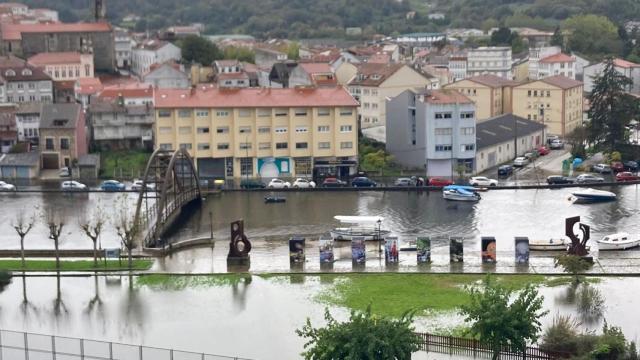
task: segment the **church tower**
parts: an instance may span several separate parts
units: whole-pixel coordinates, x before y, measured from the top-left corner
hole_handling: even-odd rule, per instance
[[[106,0],[95,0],[94,17],[96,22],[106,21]]]

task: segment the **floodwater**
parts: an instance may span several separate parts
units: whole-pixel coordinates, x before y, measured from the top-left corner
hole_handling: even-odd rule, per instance
[[[315,276],[264,278],[255,275],[235,283],[193,286],[140,286],[134,277],[132,288],[127,277],[61,277],[59,297],[55,277],[26,277],[26,289],[22,277],[15,277],[0,295],[0,328],[136,344],[258,359],[297,359],[304,342],[295,335],[295,329],[301,328],[308,316],[316,325],[321,325],[325,305],[313,300],[317,294],[332,285]],[[605,300],[604,316],[582,326],[586,329],[600,330],[605,317],[610,325],[620,326],[628,339],[637,340],[640,334],[640,316],[636,310],[640,286],[640,278],[609,278],[591,286],[599,288]],[[542,319],[544,326],[549,325],[556,314],[570,314],[576,317],[576,305],[567,302],[567,285],[550,288],[542,287],[541,292],[545,297],[544,307],[551,312]],[[418,331],[432,331],[438,328],[462,324],[463,320],[456,314],[443,314],[428,318],[417,318],[416,323]],[[346,309],[333,307],[330,311],[340,320],[346,319],[348,313]]]

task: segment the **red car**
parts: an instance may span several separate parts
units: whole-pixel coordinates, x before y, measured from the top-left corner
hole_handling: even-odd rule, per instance
[[[442,187],[455,184],[454,183],[454,182],[448,179],[434,177],[429,179],[429,186],[433,186]]]
[[[615,177],[617,182],[636,181],[640,181],[640,176],[634,174],[630,172],[618,172]]]
[[[540,156],[542,156],[546,155],[550,153],[550,151],[547,147],[543,146],[537,148],[537,150]]]
[[[617,173],[619,172],[623,172],[624,170],[624,164],[621,162],[613,162],[612,161],[611,166],[612,171]]]

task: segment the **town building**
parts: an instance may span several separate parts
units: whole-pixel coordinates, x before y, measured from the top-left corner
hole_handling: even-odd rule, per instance
[[[633,94],[640,94],[640,65],[632,62],[617,58],[616,57],[613,61],[616,71],[632,80],[632,84],[626,87],[626,91]],[[600,62],[584,67],[584,92],[590,93],[593,89],[595,82],[595,78],[600,75],[601,75],[605,67],[605,62]]]
[[[289,76],[289,87],[304,86],[333,87],[337,86],[337,80],[334,71],[328,63],[299,63],[291,72]]]
[[[266,87],[277,88],[289,88],[289,79],[290,75],[294,68],[298,66],[297,62],[291,61],[281,62],[275,63],[268,74],[268,84],[266,84]]]
[[[48,53],[40,53],[29,58],[27,62],[31,65],[36,67],[42,70],[46,73],[55,81],[74,81],[81,78],[90,78],[94,77],[93,54],[82,54],[78,52],[50,52]]]
[[[158,88],[188,88],[192,85],[188,75],[184,70],[183,66],[174,62],[168,62],[161,64],[154,64],[147,73],[142,76],[142,83]]]
[[[535,47],[529,47],[529,54],[528,67],[529,73],[528,78],[531,80],[537,80],[539,73],[539,61],[544,58],[559,54],[561,53],[561,48],[558,46],[543,46]]]
[[[477,124],[476,129],[476,173],[481,173],[498,165],[510,162],[516,158],[545,144],[545,125],[536,121],[528,120],[512,114],[504,114]]]
[[[5,23],[1,24],[1,42],[0,51],[5,55],[11,54],[19,57],[28,58],[41,53],[52,52],[69,52],[90,53],[94,55],[94,66],[96,70],[105,71],[113,71],[116,62],[113,30],[107,22],[98,22],[94,23],[49,23],[23,24]]]
[[[153,149],[153,125],[155,120],[155,116],[153,108],[150,104],[142,105],[129,105],[119,104],[118,101],[95,101],[88,107],[88,123],[91,130],[91,142],[97,148],[103,150],[144,149]]]
[[[350,62],[344,61],[336,65],[332,65],[335,73],[336,78],[338,85],[343,86],[348,86],[349,81],[351,81],[356,75],[358,71],[358,65]]]
[[[477,76],[487,74],[493,75],[507,79],[512,79],[511,69],[512,63],[512,52],[511,47],[481,47],[469,50],[467,54],[467,72],[468,76]]]
[[[410,66],[399,63],[387,64],[372,64],[364,63],[358,65],[358,73],[348,84],[349,89],[354,98],[360,102],[359,115],[360,126],[364,128],[380,126],[384,126],[386,117],[386,98],[390,97],[394,97],[406,90],[413,89],[437,89],[439,85],[436,78],[427,76],[427,75],[414,69]]]
[[[451,90],[430,90],[419,92],[408,90],[387,101],[387,115],[386,149],[393,156],[395,161],[409,168],[426,169],[426,176],[448,177],[452,178],[457,175],[457,169],[464,165],[467,173],[472,173],[474,169],[474,161],[476,152],[475,137],[476,127],[475,106],[472,100],[457,91]]]
[[[476,117],[479,122],[492,117],[511,112],[511,103],[512,89],[516,84],[514,81],[494,75],[488,74],[484,75],[475,76],[446,85],[444,88],[458,91],[472,100],[476,105]]]
[[[510,29],[516,33],[522,38],[526,40],[530,45],[535,46],[545,46],[549,44],[553,36],[554,32],[540,30],[531,28],[521,27],[514,27]]]
[[[131,69],[134,74],[141,76],[149,72],[153,64],[160,64],[171,61],[180,61],[182,56],[180,48],[168,42],[160,40],[148,40],[139,44],[132,49]]]
[[[526,58],[514,59],[512,67],[512,77],[513,81],[518,82],[526,82],[529,78],[529,60],[525,57]]]
[[[81,78],[76,81],[74,85],[74,96],[77,103],[81,104],[83,109],[86,110],[91,102],[93,97],[100,93],[103,89],[102,81],[98,78]]]
[[[127,70],[130,68],[132,60],[132,52],[133,44],[132,39],[128,31],[124,29],[116,28],[114,31],[114,38],[116,63],[116,67],[119,69]]]
[[[155,95],[155,147],[163,149],[186,149],[194,158],[200,178],[209,179],[217,178],[282,177],[312,177],[330,176],[347,177],[357,172],[357,103],[344,88],[299,88],[279,89],[261,88],[223,89],[208,85],[199,85],[194,90],[158,89]]]
[[[538,65],[538,72],[536,75],[535,79],[540,79],[551,76],[559,75],[567,77],[575,80],[576,72],[575,65],[576,61],[573,57],[562,53],[560,53],[540,59]]]
[[[244,71],[244,64],[236,60],[215,60],[213,66],[214,76],[214,80],[218,85],[219,87],[232,88],[243,88],[252,86],[252,82],[248,73]],[[257,86],[257,77],[254,82],[254,86]]]
[[[71,167],[73,163],[88,152],[85,117],[82,107],[78,104],[45,104],[42,108],[40,123],[40,135],[41,143],[39,147],[41,158],[42,169],[58,169],[62,167]]]
[[[466,56],[462,55],[453,55],[449,57],[448,65],[450,76],[449,83],[461,80],[467,78],[467,70],[468,60]]]
[[[18,141],[18,134],[17,130],[15,114],[17,106],[13,104],[2,104],[0,107],[0,153],[8,153],[11,149]]]
[[[40,154],[37,152],[27,152],[25,153],[21,153],[7,154],[0,158],[0,177],[7,179],[19,179],[21,180],[34,179],[39,176],[40,166]]]
[[[54,94],[53,83],[50,76],[40,69],[28,64],[24,61],[11,56],[0,59],[0,76],[2,84],[0,88],[0,97],[3,102],[15,103],[36,102],[52,102],[54,98]]]
[[[102,101],[117,101],[121,104],[128,105],[153,105],[154,101],[154,87],[146,84],[136,83],[130,84],[122,84],[105,86],[102,91],[98,94],[97,98]]]
[[[519,85],[513,88],[513,114],[531,120],[545,124],[548,134],[564,137],[571,133],[576,127],[582,124],[583,100],[583,83],[563,76],[557,75]]]
[[[16,111],[15,116],[18,135],[18,141],[23,142],[27,141],[33,144],[39,144],[39,138],[40,116],[42,108],[42,103],[24,103],[19,105]]]
[[[253,48],[255,56],[255,63],[258,67],[263,68],[272,68],[276,63],[286,61],[288,57],[287,53],[269,47],[263,46],[256,46]]]

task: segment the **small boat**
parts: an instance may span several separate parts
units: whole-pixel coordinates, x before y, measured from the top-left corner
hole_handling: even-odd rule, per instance
[[[339,241],[351,241],[355,237],[363,237],[365,241],[378,240],[383,239],[391,233],[392,231],[382,228],[383,217],[377,216],[334,216],[334,219],[338,220],[341,224],[348,224],[348,227],[338,227],[333,229],[330,233],[332,238]]]
[[[575,199],[574,203],[588,203],[601,202],[612,201],[616,200],[616,194],[607,191],[588,188],[588,189],[576,191],[572,193],[572,194]]]
[[[628,233],[618,233],[614,234],[608,235],[602,239],[597,241],[599,250],[601,251],[620,250],[624,250],[640,246],[640,239],[631,239]]]
[[[565,251],[570,243],[570,239],[566,238],[552,238],[548,240],[531,240],[529,243],[529,249],[533,251]]]
[[[265,203],[282,203],[286,202],[286,198],[285,197],[275,196],[265,196],[264,199]]]
[[[472,202],[479,201],[481,198],[477,191],[479,191],[475,188],[470,186],[452,185],[443,187],[443,198],[447,200],[456,201],[467,201]]]
[[[399,251],[417,251],[417,241],[415,240],[410,240],[406,242],[405,242],[399,247]]]

